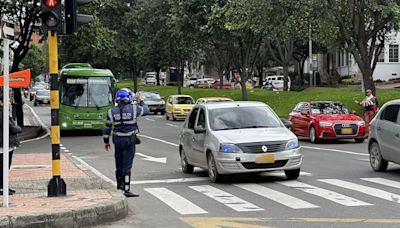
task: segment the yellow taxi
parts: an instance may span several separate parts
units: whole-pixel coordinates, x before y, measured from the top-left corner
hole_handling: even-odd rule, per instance
[[[165,110],[166,112],[166,118],[168,121],[171,117],[172,120],[181,119],[185,119],[191,110],[194,105],[194,100],[191,96],[187,95],[172,95],[168,97]]]
[[[199,98],[196,102],[196,104],[215,103],[213,102],[225,102],[234,101],[233,99],[225,97],[201,97],[203,98]]]

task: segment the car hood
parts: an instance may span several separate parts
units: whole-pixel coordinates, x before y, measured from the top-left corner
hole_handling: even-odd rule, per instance
[[[176,109],[193,109],[191,108],[195,105],[191,104],[175,104],[174,107]]]
[[[217,137],[220,142],[227,143],[250,143],[255,142],[278,141],[286,141],[297,137],[289,130],[285,127],[279,127],[277,128],[258,128],[254,129],[252,128],[247,129],[229,130],[217,131],[213,131],[213,134]]]
[[[362,121],[362,119],[358,116],[351,114],[323,114],[319,115],[314,115],[314,118],[319,121],[335,122],[346,121]]]

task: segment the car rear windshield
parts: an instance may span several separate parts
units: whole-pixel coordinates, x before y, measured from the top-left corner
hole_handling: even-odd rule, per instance
[[[225,108],[211,109],[209,113],[210,115],[210,125],[211,129],[215,131],[224,130],[236,129],[253,128],[261,128],[280,127],[282,126],[280,121],[272,111],[266,107],[258,106],[252,107],[235,107]]]
[[[49,96],[50,95],[50,91],[48,90],[38,90],[37,93],[38,96]]]
[[[311,103],[311,113],[314,114],[349,114],[349,112],[346,106],[344,106],[344,104],[337,102],[314,102],[316,103]]]

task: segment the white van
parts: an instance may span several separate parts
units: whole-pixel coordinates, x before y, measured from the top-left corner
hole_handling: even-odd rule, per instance
[[[282,91],[283,89],[284,75],[274,75],[272,76],[267,76],[264,82],[264,84],[263,88],[268,89],[270,89],[276,91]],[[288,88],[290,91],[291,82],[290,77],[288,77]]]

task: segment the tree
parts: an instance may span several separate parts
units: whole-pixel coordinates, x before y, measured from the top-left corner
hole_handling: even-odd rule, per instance
[[[39,22],[40,2],[39,0],[32,0],[28,1],[24,0],[14,0],[12,1],[2,1],[1,6],[2,13],[7,16],[14,19],[15,24],[19,27],[20,31],[15,40],[15,45],[16,46],[12,45],[12,49],[14,58],[12,62],[11,72],[15,72],[19,70],[20,64],[27,54],[30,48],[31,40],[33,33],[39,31],[36,26]],[[23,107],[21,92],[21,88],[14,88],[13,91],[14,96],[14,100],[16,104],[16,112],[17,122],[19,126],[23,126],[24,122]]]
[[[385,36],[390,32],[398,28],[400,19],[400,3],[396,0],[383,0],[379,1],[363,0],[354,1],[338,0],[328,0],[326,6],[334,15],[334,22],[338,29],[338,37],[343,45],[354,57],[359,67],[363,77],[364,89],[371,88],[375,93],[375,85],[373,79],[373,74],[380,54],[384,47],[385,41]]]
[[[22,63],[24,66],[24,68],[30,68],[31,70],[31,75],[34,77],[42,73],[47,72],[48,72],[49,67],[48,66],[48,57],[47,53],[44,52],[43,49],[35,45],[31,45],[30,50],[26,56],[23,60]]]

